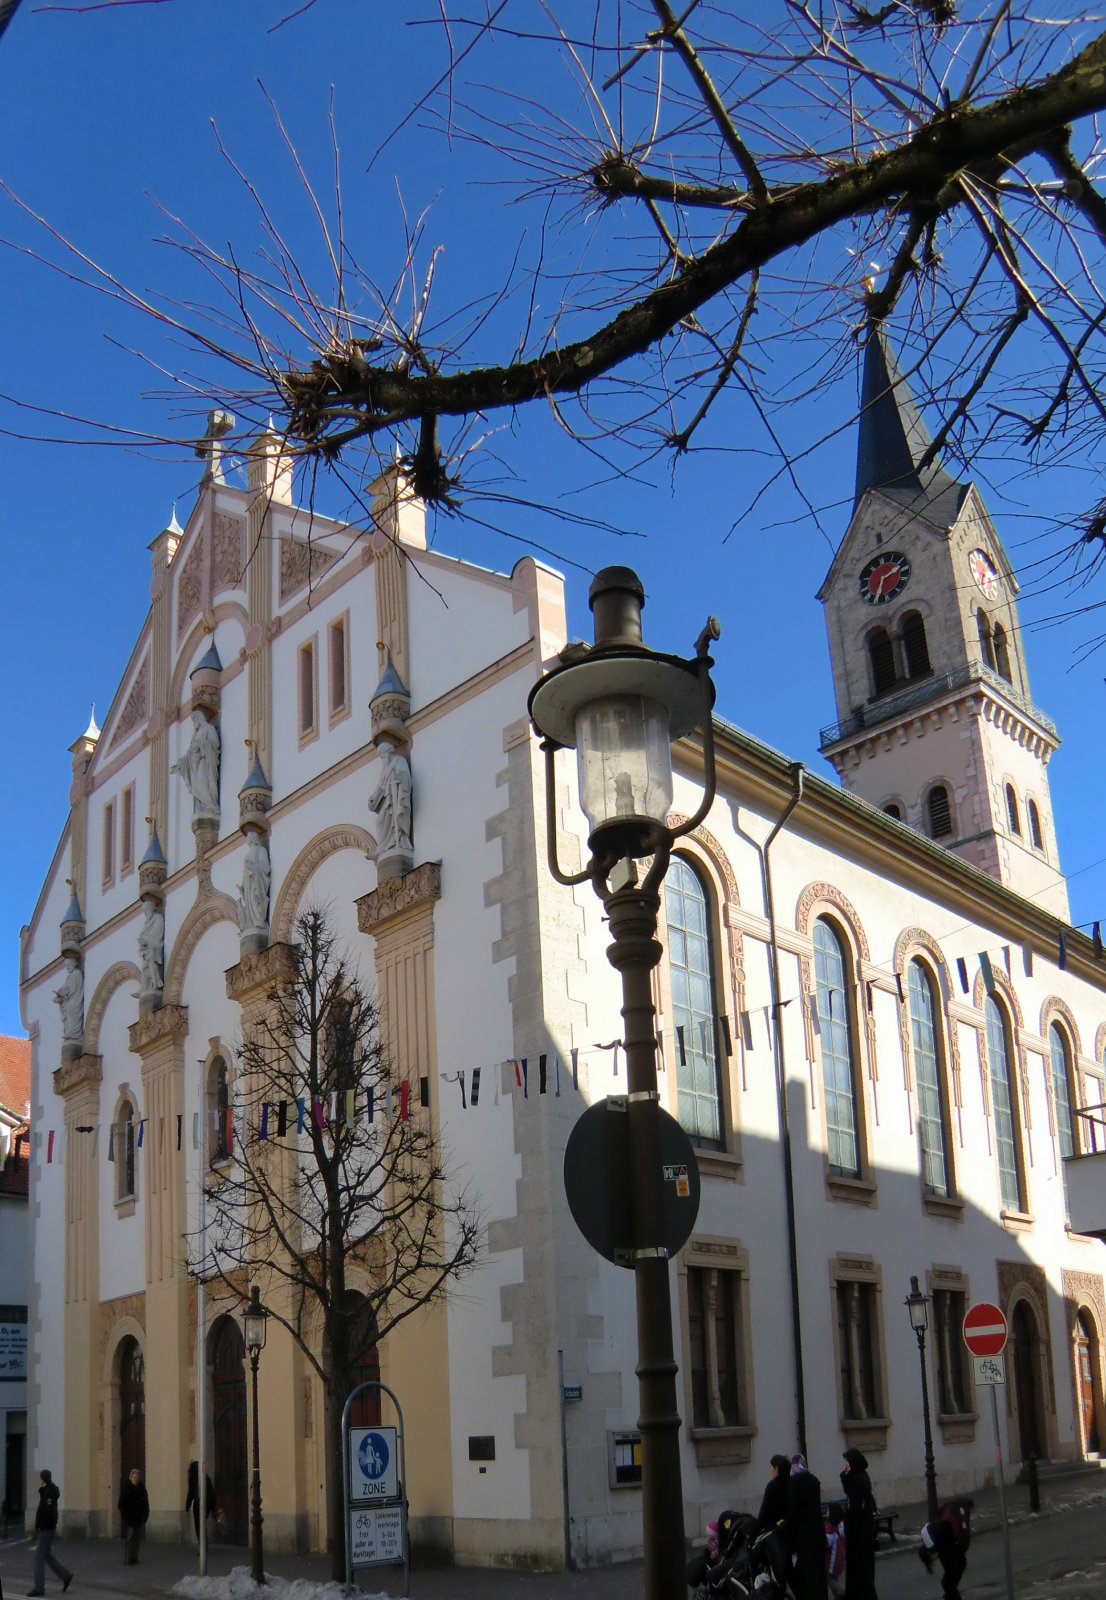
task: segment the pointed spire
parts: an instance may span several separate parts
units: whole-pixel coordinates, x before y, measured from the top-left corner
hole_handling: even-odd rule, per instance
[[[147,850],[140,865],[165,865],[166,861],[156,827],[152,830]]]
[[[266,775],[259,756],[255,755],[251,768],[244,784],[239,792],[240,797],[250,791],[266,791],[271,793],[271,785]]]
[[[89,723],[82,737],[82,739],[94,742],[99,739],[101,731],[95,720],[95,708],[94,701],[91,705]]]
[[[61,920],[62,927],[72,923],[83,923],[84,919],[76,887],[72,885],[72,891],[70,903]]]
[[[385,650],[386,665],[376,689],[370,699],[370,705],[384,695],[395,694],[409,696],[409,691],[403,683],[393,663],[390,651]]]
[[[175,500],[172,507],[171,520],[164,531],[177,535],[182,534],[183,530],[180,525],[177,516],[177,508]]]
[[[933,439],[901,372],[881,322],[874,324],[868,334],[864,354],[854,507],[868,489],[875,489],[940,525],[948,525],[956,518],[968,486],[957,482],[937,460],[921,469],[920,464]]]
[[[222,663],[215,644],[214,638],[212,638],[211,644],[203,657],[190,674],[190,678],[200,671],[205,670],[222,672]]]

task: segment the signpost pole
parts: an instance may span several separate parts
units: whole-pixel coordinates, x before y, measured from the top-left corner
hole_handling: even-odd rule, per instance
[[[1002,1530],[1007,1600],[1015,1600],[1009,1528],[1006,1504],[1003,1466],[997,1402],[997,1386],[991,1383],[990,1388],[995,1454],[996,1474]]]

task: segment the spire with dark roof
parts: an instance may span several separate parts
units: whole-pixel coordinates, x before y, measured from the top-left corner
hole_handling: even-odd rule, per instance
[[[866,490],[874,489],[941,526],[949,526],[959,512],[968,486],[954,480],[937,459],[922,469],[919,465],[933,441],[902,374],[881,323],[871,328],[865,345],[854,508]]]

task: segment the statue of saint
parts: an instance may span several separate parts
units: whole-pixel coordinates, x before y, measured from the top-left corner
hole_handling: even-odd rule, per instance
[[[67,1042],[80,1042],[83,1037],[83,1026],[84,976],[76,956],[70,953],[65,956],[66,973],[61,985],[54,995],[55,1002],[60,1006],[63,1040]]]
[[[171,771],[180,773],[192,797],[194,816],[219,816],[219,785],[220,743],[218,729],[199,708],[192,712],[193,734],[185,755],[171,766]]]
[[[145,919],[138,937],[138,943],[141,971],[141,994],[160,993],[164,984],[164,914],[161,905],[155,900],[150,899],[145,902]]]
[[[412,782],[409,762],[388,739],[378,745],[381,767],[378,783],[368,800],[369,808],[381,819],[377,842],[379,854],[413,854],[412,831]]]
[[[246,828],[246,837],[249,842],[243,869],[243,880],[239,887],[237,910],[239,926],[242,933],[267,933],[269,924],[269,903],[271,876],[271,865],[268,851],[259,831],[254,828]]]

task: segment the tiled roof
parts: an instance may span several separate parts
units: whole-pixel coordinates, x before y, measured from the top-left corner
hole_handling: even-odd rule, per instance
[[[22,1119],[26,1114],[31,1092],[31,1044],[29,1039],[0,1035],[0,1105]]]

